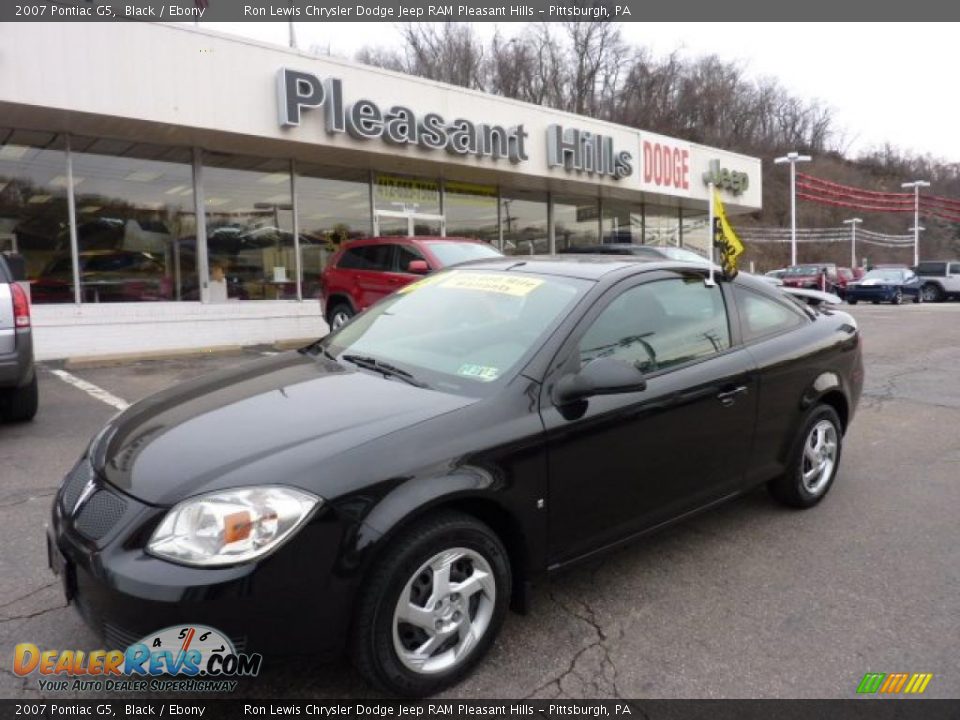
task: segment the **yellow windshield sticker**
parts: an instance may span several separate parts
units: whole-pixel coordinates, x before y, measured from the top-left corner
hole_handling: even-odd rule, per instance
[[[397,291],[398,294],[404,294],[412,292],[416,290],[436,283],[446,278],[446,275],[431,275],[407,285]]]
[[[459,375],[487,382],[489,382],[497,379],[499,375],[499,368],[466,363],[460,366],[457,372]]]
[[[540,279],[500,274],[472,273],[457,273],[443,281],[438,287],[454,289],[477,290],[484,292],[496,293],[519,297],[524,297],[545,282]]]

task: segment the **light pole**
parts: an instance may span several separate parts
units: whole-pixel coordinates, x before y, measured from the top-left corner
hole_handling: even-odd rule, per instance
[[[862,219],[858,218],[851,218],[842,222],[845,224],[849,224],[851,227],[851,270],[855,269],[857,265],[856,262],[856,229],[858,224],[862,223]]]
[[[914,232],[914,268],[919,264],[919,233],[921,229],[919,222],[919,190],[923,187],[930,187],[930,182],[922,180],[917,180],[910,182],[902,183],[901,187],[906,189],[913,188],[915,192],[915,202],[914,225],[912,229]]]
[[[791,152],[784,156],[773,159],[775,164],[790,163],[790,185],[791,207],[791,265],[796,265],[797,261],[796,240],[796,185],[795,181],[796,169],[796,163],[801,162],[808,162],[812,160],[811,156],[805,155],[801,155],[796,152]]]

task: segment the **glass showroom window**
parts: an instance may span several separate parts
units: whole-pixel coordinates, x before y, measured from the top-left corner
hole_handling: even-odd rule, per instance
[[[632,205],[604,199],[602,203],[602,243],[642,243],[643,212],[641,205]]]
[[[554,202],[554,216],[556,247],[557,251],[578,246],[595,244],[599,242],[598,234],[599,230],[599,206],[597,200],[588,198],[578,199],[555,197]]]
[[[548,205],[546,193],[539,193],[516,191],[502,194],[500,201],[500,217],[503,233],[503,253],[510,255],[545,254],[549,252]]]
[[[319,276],[329,258],[344,241],[368,236],[372,233],[369,175],[366,171],[324,168],[307,164],[296,163],[297,178],[296,183],[299,237],[304,298],[319,297]]]
[[[156,146],[122,141],[72,137],[71,144],[82,303],[199,300],[196,266],[196,225],[190,149]],[[66,252],[43,280],[43,286],[54,288],[70,282],[70,263]]]
[[[651,205],[646,205],[644,223],[644,244],[680,246],[680,217],[679,208],[675,208]]]
[[[32,301],[36,303],[74,302],[66,185],[66,159],[63,137],[52,134],[5,129],[0,128],[0,251],[13,251],[23,255],[31,288]],[[44,281],[59,263],[65,263],[65,284],[57,285]]]
[[[227,299],[257,300],[268,299],[297,299],[295,249],[293,229],[290,164],[288,160],[246,157],[204,152],[202,176],[204,194],[211,302]]]
[[[376,226],[380,236],[407,236],[411,234],[418,235],[438,236],[443,233],[439,219],[441,210],[440,185],[437,180],[380,173],[376,173],[373,179],[374,210]]]
[[[709,243],[708,213],[689,210],[682,210],[682,245],[708,258],[710,252]]]
[[[446,219],[446,235],[456,237],[465,237],[483,240],[496,246],[499,239],[497,205],[497,187],[490,185],[483,185],[453,181],[447,181],[444,186],[444,211]]]

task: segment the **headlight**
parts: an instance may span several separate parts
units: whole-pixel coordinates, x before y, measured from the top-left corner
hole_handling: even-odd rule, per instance
[[[149,553],[182,564],[201,566],[215,566],[241,563],[267,554],[293,533],[323,500],[315,496],[292,488],[269,486],[220,491],[195,497],[178,504],[168,512],[146,546]]]

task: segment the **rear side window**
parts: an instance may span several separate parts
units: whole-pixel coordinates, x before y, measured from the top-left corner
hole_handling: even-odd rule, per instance
[[[806,322],[805,318],[800,312],[781,302],[738,286],[735,290],[741,321],[743,340],[747,342],[781,333],[798,327]]]
[[[347,249],[338,262],[337,267],[343,269],[369,270],[376,271],[391,271],[391,254],[392,246],[381,244],[379,245],[368,245]]]
[[[920,262],[916,269],[918,274],[928,276],[944,276],[946,273],[946,263],[940,262]]]
[[[643,372],[653,372],[722,352],[730,347],[730,337],[726,309],[719,286],[707,287],[700,277],[693,279],[673,279],[650,282],[626,290],[606,307],[580,340],[581,365],[599,357],[609,357],[634,365]]]

